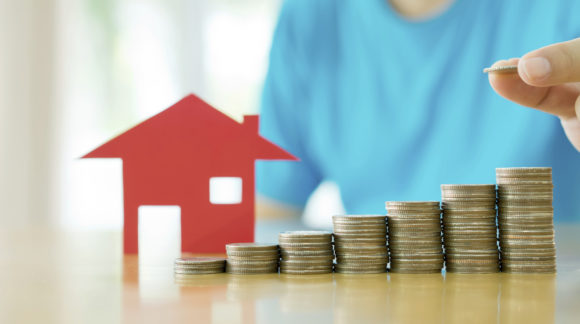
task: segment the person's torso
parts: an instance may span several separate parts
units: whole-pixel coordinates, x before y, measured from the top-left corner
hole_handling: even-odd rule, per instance
[[[396,15],[384,0],[348,0],[336,2],[332,9],[335,13],[321,36],[320,51],[313,57],[308,106],[303,110],[307,112],[308,151],[325,178],[338,183],[346,210],[352,213],[384,212],[383,205],[384,200],[440,200],[440,183],[495,183],[495,167],[536,166],[552,166],[554,173],[556,217],[561,220],[580,218],[580,185],[580,156],[567,141],[557,118],[535,110],[521,107],[502,98],[493,92],[482,69],[497,60],[520,56],[529,51],[552,43],[570,39],[573,35],[564,35],[558,21],[560,14],[557,7],[546,4],[539,6],[527,1],[471,1],[459,0],[440,16],[422,22],[410,23]]]

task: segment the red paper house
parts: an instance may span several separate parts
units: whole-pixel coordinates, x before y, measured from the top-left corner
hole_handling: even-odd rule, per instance
[[[252,242],[254,238],[254,203],[255,195],[254,172],[255,160],[297,160],[297,158],[260,136],[258,132],[258,116],[246,116],[241,124],[228,117],[194,95],[189,95],[171,107],[137,125],[84,156],[83,158],[121,158],[123,163],[124,215],[124,253],[138,253],[138,207],[144,205],[177,205],[181,207],[182,252],[209,253],[223,252],[225,244],[231,242]],[[210,179],[225,179],[219,177],[232,177],[241,178],[241,202],[232,204],[210,203]]]

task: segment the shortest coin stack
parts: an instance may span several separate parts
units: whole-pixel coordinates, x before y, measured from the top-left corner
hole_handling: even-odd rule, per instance
[[[253,274],[276,273],[278,272],[278,265],[280,256],[279,252],[278,245],[274,244],[252,243],[233,243],[226,245],[226,250],[228,257],[226,264],[226,272],[233,274]]]
[[[390,271],[402,273],[432,273],[441,272],[444,261],[441,232],[441,216],[440,203],[437,201],[415,202],[411,201],[407,202],[394,201],[390,201],[386,203],[388,223],[389,246],[390,260]]]
[[[336,260],[335,271],[341,273],[377,273],[386,272],[388,260],[388,253],[386,243],[386,219],[385,215],[343,215],[341,216],[333,216],[334,233]]]
[[[178,258],[175,260],[174,269],[176,275],[210,274],[221,273],[225,272],[225,264],[226,260],[224,258],[202,257],[196,257],[192,258]]]
[[[321,231],[290,231],[288,232],[283,232],[279,234],[279,243],[282,259],[280,265],[280,272],[288,274],[318,274],[331,273],[333,269],[334,254],[332,244],[332,233]]]

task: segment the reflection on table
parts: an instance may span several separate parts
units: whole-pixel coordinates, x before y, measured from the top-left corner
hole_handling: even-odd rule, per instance
[[[151,277],[138,276],[138,293],[124,294],[125,318],[133,318],[137,313],[141,319],[152,319],[161,310],[175,320],[193,317],[204,322],[223,323],[247,323],[262,322],[295,323],[305,318],[310,322],[357,323],[384,322],[425,323],[429,322],[458,323],[553,323],[555,319],[556,275],[535,274],[455,274],[451,273],[433,274],[377,274],[353,275],[337,273],[325,275],[291,275],[279,274],[257,275],[235,275],[223,274],[182,276],[158,282],[156,300],[142,292],[152,288]],[[145,305],[150,303],[155,305],[135,309],[126,306]]]

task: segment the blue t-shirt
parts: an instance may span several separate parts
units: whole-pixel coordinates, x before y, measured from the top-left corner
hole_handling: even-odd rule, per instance
[[[261,133],[300,158],[301,162],[274,161],[258,162],[257,182],[259,193],[285,203],[302,206],[322,179],[338,183],[345,208],[350,213],[384,213],[384,200],[439,200],[441,183],[495,183],[495,167],[552,166],[555,187],[555,219],[561,221],[580,220],[580,155],[567,140],[557,117],[517,105],[502,98],[493,91],[481,69],[500,59],[518,57],[533,49],[580,36],[580,1],[487,0],[483,1],[457,0],[442,14],[419,21],[410,21],[398,15],[385,0],[289,0],[283,5],[271,50],[269,71],[265,82],[261,111]]]

